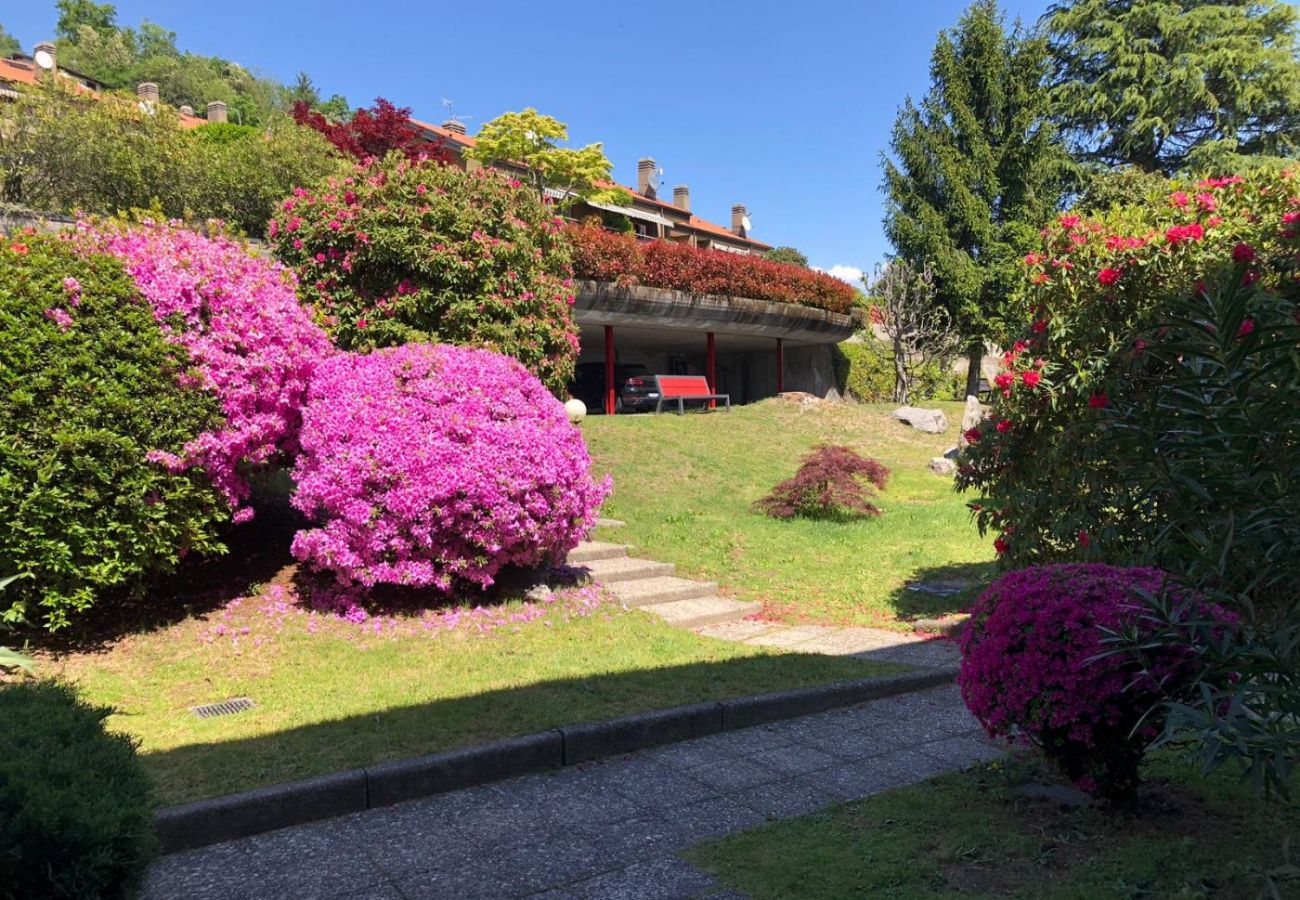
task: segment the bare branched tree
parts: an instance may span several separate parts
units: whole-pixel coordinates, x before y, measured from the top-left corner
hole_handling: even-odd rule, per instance
[[[877,266],[870,284],[869,292],[875,304],[873,319],[891,346],[895,369],[894,401],[906,404],[916,375],[930,363],[952,355],[957,348],[959,339],[949,314],[937,303],[932,274],[928,266],[918,271],[902,259],[894,258],[882,266]]]

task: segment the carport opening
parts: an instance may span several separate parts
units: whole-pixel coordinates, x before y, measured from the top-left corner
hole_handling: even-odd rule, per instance
[[[616,412],[630,411],[639,399],[629,395],[627,404],[622,401],[628,379],[664,375],[704,375],[714,393],[730,394],[734,404],[748,403],[772,396],[785,388],[785,358],[792,343],[768,337],[623,325],[582,325],[581,330],[581,349],[574,380],[569,387],[571,395],[583,401],[590,413],[604,413],[610,403]],[[607,345],[613,352],[606,356]]]

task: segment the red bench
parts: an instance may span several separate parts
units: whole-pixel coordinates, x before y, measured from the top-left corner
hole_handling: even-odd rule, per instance
[[[707,379],[703,376],[669,375],[656,375],[655,379],[659,395],[655,412],[660,413],[665,400],[676,400],[679,415],[684,413],[684,404],[686,400],[724,401],[728,412],[730,411],[730,394],[719,394],[711,392]]]

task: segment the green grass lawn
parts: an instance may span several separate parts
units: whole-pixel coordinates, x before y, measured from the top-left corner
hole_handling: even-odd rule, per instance
[[[1150,766],[1153,784],[1138,815],[1126,816],[1091,807],[1069,810],[1018,795],[1016,785],[1043,776],[1034,764],[1022,762],[949,775],[815,815],[776,823],[691,850],[687,856],[754,900],[839,900],[850,897],[875,898],[1021,897],[1036,900],[1102,900],[1106,898],[1300,898],[1300,805],[1264,805],[1230,778],[1197,779],[1165,762]]]
[[[513,621],[485,635],[471,625],[433,631],[410,615],[357,625],[275,603],[274,591],[292,584],[286,523],[260,513],[257,523],[240,529],[226,558],[187,568],[86,647],[44,647],[40,671],[76,681],[89,699],[117,708],[109,724],[136,737],[162,802],[171,803],[648,709],[873,675],[898,669],[846,658],[790,653],[709,639],[665,625],[648,614],[605,606],[587,614],[552,609],[540,621]],[[930,601],[899,590],[908,577],[956,571],[979,574],[991,557],[947,479],[929,474],[924,464],[950,444],[950,436],[924,436],[888,419],[886,407],[830,407],[805,411],[771,401],[726,414],[592,419],[583,426],[601,467],[614,470],[617,489],[604,514],[627,520],[628,527],[602,536],[632,543],[653,557],[677,562],[684,573],[714,578],[735,594],[764,598],[770,610],[790,618],[883,624],[954,608],[960,600]],[[853,444],[895,470],[878,520],[847,524],[773,521],[749,512],[749,503],[794,470],[800,455],[818,440]],[[201,721],[188,708],[244,695],[255,701],[252,711]],[[524,609],[513,600],[491,615],[506,618]]]
[[[539,731],[551,727],[706,700],[888,673],[902,669],[853,659],[778,652],[705,638],[667,625],[645,613],[601,607],[585,616],[557,611],[540,620],[507,626],[483,635],[466,627],[434,634],[401,621],[380,631],[317,615],[263,613],[263,602],[249,601],[116,641],[105,649],[41,658],[40,673],[72,679],[90,700],[116,707],[109,726],[135,736],[162,803],[175,803],[287,780]],[[234,716],[200,720],[188,709],[195,705],[244,696],[254,699],[255,709]],[[503,608],[506,616],[520,608],[517,603]]]
[[[614,474],[615,487],[604,514],[627,522],[627,527],[602,533],[602,538],[635,544],[637,553],[677,564],[681,574],[715,580],[732,596],[764,601],[767,615],[787,620],[900,627],[907,620],[954,611],[968,603],[970,594],[942,599],[902,590],[911,578],[964,576],[986,581],[992,573],[992,540],[981,540],[961,497],[952,490],[952,480],[929,473],[927,462],[955,444],[963,404],[941,403],[951,424],[947,435],[926,435],[890,418],[894,404],[852,406],[831,404],[805,409],[784,401],[772,400],[732,410],[731,414],[591,417],[582,425],[598,469]],[[778,482],[793,474],[802,455],[819,442],[846,444],[886,464],[893,474],[879,502],[883,516],[854,523],[776,520],[751,512],[750,505]]]

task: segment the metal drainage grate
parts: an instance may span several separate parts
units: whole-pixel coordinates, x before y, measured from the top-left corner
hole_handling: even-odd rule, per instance
[[[250,698],[243,697],[190,708],[199,718],[204,719],[235,714],[252,708],[254,704]]]

